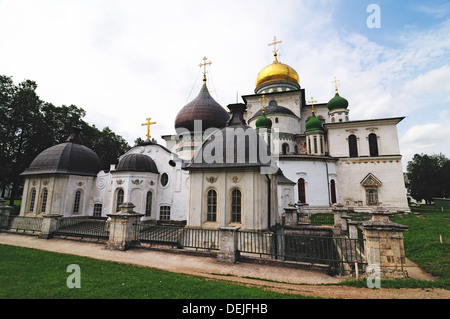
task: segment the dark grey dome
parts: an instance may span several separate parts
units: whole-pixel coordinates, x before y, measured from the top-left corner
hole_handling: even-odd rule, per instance
[[[66,174],[88,176],[96,176],[98,172],[102,169],[101,161],[95,152],[83,145],[77,143],[75,139],[69,138],[66,142],[50,147],[42,152],[33,160],[28,169],[25,170],[21,175],[54,174]]]
[[[203,85],[197,97],[183,107],[176,116],[175,123],[175,129],[184,128],[192,132],[194,131],[194,120],[202,120],[202,132],[209,128],[221,128],[225,126],[230,117],[226,110],[212,98],[208,91],[206,84]]]
[[[131,154],[125,155],[119,162],[116,171],[130,171],[145,172],[149,172],[159,174],[157,167],[153,159],[148,156],[141,154]]]
[[[265,106],[265,114],[268,115],[288,115],[292,116],[297,117],[291,110],[285,107],[278,105],[276,101],[272,100],[266,108]],[[252,119],[258,118],[262,116],[262,111],[261,109],[255,113],[249,121],[254,120]]]

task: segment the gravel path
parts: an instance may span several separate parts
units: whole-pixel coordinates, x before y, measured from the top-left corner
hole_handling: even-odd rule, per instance
[[[382,288],[378,289],[358,288],[330,285],[321,285],[337,283],[347,278],[339,276],[330,276],[321,271],[248,263],[224,264],[219,262],[213,257],[203,257],[178,254],[146,249],[132,249],[125,251],[114,251],[105,249],[104,244],[58,239],[43,240],[33,236],[20,235],[8,233],[0,233],[0,244],[25,247],[48,251],[77,255],[97,259],[133,264],[141,266],[156,268],[174,272],[200,276],[235,282],[251,286],[266,288],[282,292],[296,293],[307,296],[331,298],[368,299],[450,299],[450,291],[442,289],[388,289]],[[412,267],[408,272],[413,279],[420,275],[422,279],[431,279],[427,273],[419,272],[417,267]]]

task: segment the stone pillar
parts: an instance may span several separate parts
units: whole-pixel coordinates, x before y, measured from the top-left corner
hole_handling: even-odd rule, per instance
[[[238,244],[238,233],[239,227],[227,226],[229,227],[219,227],[219,251],[217,255],[217,259],[219,262],[232,263],[236,263],[239,257]]]
[[[42,215],[43,220],[42,222],[41,233],[38,238],[48,239],[50,238],[52,233],[56,230],[57,224],[58,219],[64,215],[52,214]]]
[[[298,223],[298,212],[297,208],[293,207],[286,207],[288,208],[284,208],[285,213],[284,214],[284,224],[290,226],[299,224]]]
[[[129,248],[134,240],[136,240],[136,233],[135,229],[136,227],[134,224],[138,223],[140,219],[144,214],[138,213],[133,211],[134,205],[129,202],[124,202],[120,207],[121,211],[106,215],[111,218],[109,228],[110,232],[109,239],[106,245],[106,249],[117,250],[125,250]]]
[[[5,204],[6,200],[4,198],[0,198],[0,229],[9,227],[8,226],[9,218],[12,207],[10,206],[5,206]]]
[[[398,224],[390,221],[389,217],[391,213],[381,210],[373,211],[371,220],[362,222],[365,241],[365,253],[368,265],[367,269],[380,268],[380,276],[387,278],[403,278],[407,277],[407,272],[404,267],[405,265],[405,256],[403,240],[403,232],[407,230],[408,226]]]
[[[358,237],[358,228],[357,230],[358,225],[362,222],[354,221],[347,221],[348,231],[350,240],[351,239],[357,239]]]

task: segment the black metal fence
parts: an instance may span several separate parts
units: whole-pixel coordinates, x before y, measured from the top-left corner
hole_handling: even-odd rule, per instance
[[[156,245],[166,245],[179,248],[190,248],[212,250],[219,250],[219,230],[215,229],[206,229],[185,227],[167,226],[163,226],[151,224],[140,224],[135,224],[136,236],[136,240],[140,242]]]
[[[57,221],[56,231],[52,234],[62,236],[86,237],[97,238],[102,238],[106,239],[109,238],[109,224],[104,220],[90,219],[86,217],[65,217],[67,218],[62,218]]]
[[[365,264],[364,251],[364,246],[360,239],[352,239],[345,237],[330,237],[302,235],[279,233],[244,231],[238,231],[238,248],[241,253],[257,255],[264,257],[279,259],[289,261],[294,261],[329,265],[331,268],[336,269],[344,267],[353,267],[356,260],[361,265]]]

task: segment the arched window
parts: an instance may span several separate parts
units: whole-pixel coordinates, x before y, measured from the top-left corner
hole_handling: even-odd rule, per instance
[[[277,116],[275,119],[275,123],[278,123],[279,121]]]
[[[289,150],[289,145],[287,143],[283,143],[285,144],[282,144],[282,154],[284,155],[288,154]]]
[[[317,154],[318,152],[317,141],[317,137],[315,136],[313,136],[313,140],[314,144],[313,143],[314,147],[314,154]]]
[[[145,215],[146,216],[151,216],[152,206],[152,196],[153,196],[151,191],[147,192],[146,198]]]
[[[349,151],[349,156],[352,157],[358,157],[357,140],[356,136],[352,134],[348,137]]]
[[[368,135],[369,145],[370,156],[377,156],[379,155],[378,150],[377,135],[373,133],[372,133]]]
[[[81,192],[79,189],[77,192],[76,190],[75,196],[73,208],[73,213],[75,214],[80,213],[81,194]]]
[[[299,202],[304,203],[306,203],[306,197],[305,180],[302,178],[301,177],[298,181],[298,194]]]
[[[36,191],[37,190],[33,189],[30,196],[29,208],[29,212],[33,212],[34,210],[35,203],[36,199]]]
[[[123,189],[118,189],[116,196],[116,211],[120,211],[120,206],[123,204],[124,200],[124,193]]]
[[[337,203],[336,194],[336,188],[334,179],[333,178],[330,182],[330,186],[331,200],[332,204]]]
[[[46,208],[48,193],[47,189],[44,189],[42,193],[41,200],[41,207],[40,211],[41,213],[45,213],[46,212]]]
[[[238,189],[234,189],[232,192],[231,214],[231,221],[234,222],[241,222],[241,208],[242,198],[241,191]]]
[[[214,221],[214,223],[217,219],[217,194],[215,190],[214,189],[210,189],[207,194],[207,221]]]

